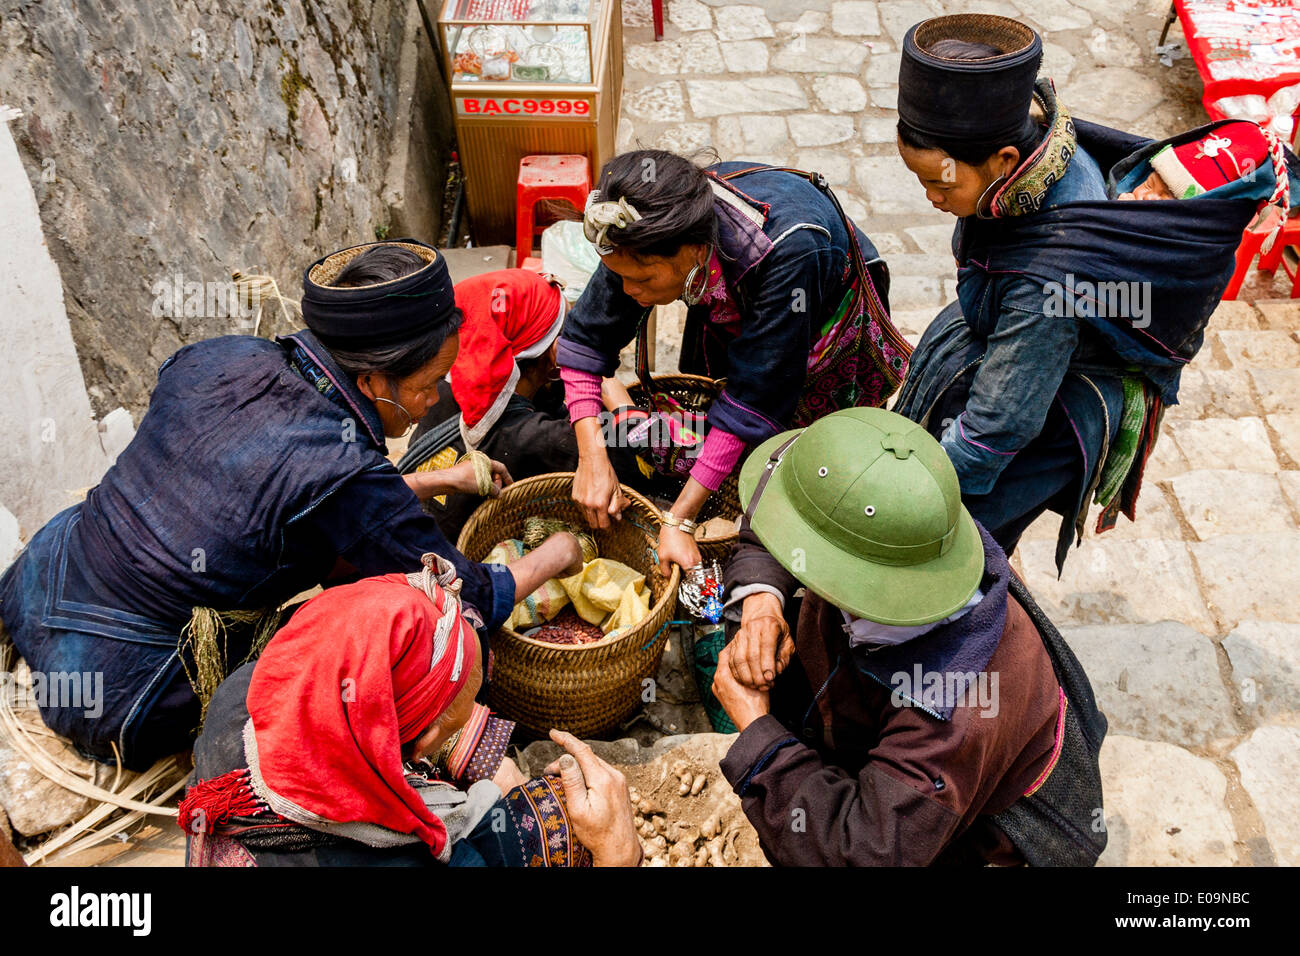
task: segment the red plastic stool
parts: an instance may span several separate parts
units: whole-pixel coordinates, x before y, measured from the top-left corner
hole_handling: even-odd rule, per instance
[[[1300,246],[1300,219],[1287,218],[1270,252],[1262,253],[1262,246],[1277,223],[1277,217],[1282,214],[1273,206],[1262,222],[1245,230],[1241,244],[1236,252],[1236,269],[1222,297],[1225,301],[1235,299],[1245,279],[1256,256],[1259,256],[1258,268],[1260,272],[1273,273],[1281,264],[1292,280],[1291,298],[1300,297],[1300,267],[1293,273],[1283,258],[1284,248]]]
[[[523,157],[520,162],[517,186],[516,261],[521,262],[530,257],[535,233],[534,206],[540,199],[565,199],[579,212],[583,211],[590,189],[590,166],[586,156],[571,154],[555,155],[532,155]]]

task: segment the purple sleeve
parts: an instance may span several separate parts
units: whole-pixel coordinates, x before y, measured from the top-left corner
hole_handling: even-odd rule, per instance
[[[561,367],[561,377],[565,387],[565,399],[569,412],[571,422],[576,424],[581,418],[598,417],[604,409],[601,397],[601,377],[594,373]]]

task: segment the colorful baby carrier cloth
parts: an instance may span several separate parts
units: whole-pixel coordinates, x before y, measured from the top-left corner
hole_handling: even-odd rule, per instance
[[[1124,377],[1124,409],[1118,433],[1096,476],[1095,499],[1102,507],[1096,530],[1113,528],[1121,511],[1133,519],[1145,465],[1154,447],[1165,406],[1176,403],[1181,371],[1199,351],[1210,319],[1234,271],[1242,232],[1266,204],[1291,205],[1287,183],[1295,173],[1296,156],[1277,145],[1269,162],[1226,185],[1184,200],[1075,201],[1021,216],[1021,204],[996,205],[993,217],[964,219],[957,251],[959,268],[1031,276],[1070,296],[1073,317],[1096,330],[1121,361],[1115,371]],[[1111,196],[1150,173],[1153,156],[1203,139],[1240,121],[1219,121],[1158,142],[1083,121],[1071,121],[1081,145],[1106,174]],[[1049,84],[1041,80],[1036,92],[1042,102],[1056,103]],[[1050,165],[1055,152],[1049,147],[1040,162]],[[1144,301],[1141,311],[1131,304]]]
[[[805,381],[790,427],[803,427],[836,410],[852,407],[882,407],[903,381],[912,347],[891,322],[864,261],[854,224],[845,213],[823,175],[787,167],[759,165],[715,177],[725,183],[754,172],[786,172],[806,179],[827,197],[844,225],[850,244],[850,261],[846,271],[849,285],[835,309],[821,325],[811,329],[812,342],[808,356]],[[648,309],[638,328],[635,372],[649,400],[650,417],[629,432],[629,440],[648,443],[647,464],[660,474],[686,476],[708,429],[707,411],[687,407],[668,393],[656,389],[649,370]],[[715,322],[731,324],[735,318],[735,307],[723,300],[714,308]],[[725,281],[720,277],[706,289],[706,298],[722,299],[726,294]]]

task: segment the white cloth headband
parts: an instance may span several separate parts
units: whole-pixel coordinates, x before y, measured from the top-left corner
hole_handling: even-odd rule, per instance
[[[607,255],[613,252],[614,248],[607,240],[608,231],[612,226],[621,229],[643,218],[639,212],[627,202],[626,197],[622,197],[617,201],[595,201],[600,191],[594,189],[589,193],[584,212],[584,235],[594,245],[598,255]]]
[[[461,583],[451,562],[434,553],[427,553],[422,556],[422,571],[405,575],[409,584],[427,595],[435,603],[435,586],[440,587],[444,594],[443,612],[436,623],[430,669],[437,665],[448,647],[453,629],[456,636],[456,655],[450,680],[454,684],[459,678],[463,667],[464,655],[464,643],[459,622],[461,608],[459,598]]]

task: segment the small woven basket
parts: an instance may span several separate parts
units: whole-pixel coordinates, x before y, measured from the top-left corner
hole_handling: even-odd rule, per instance
[[[724,383],[704,376],[683,373],[652,377],[655,390],[669,395],[687,409],[696,412],[705,413],[721,391]],[[717,491],[710,495],[695,518],[697,524],[719,517],[734,521],[743,513],[738,496],[738,469],[725,479]],[[739,534],[734,530],[725,536],[696,541],[705,564],[713,559],[724,564]],[[629,386],[629,392],[637,407],[647,407],[650,399],[642,385],[638,383]],[[670,497],[676,497],[686,480],[669,476],[656,476],[656,481],[674,490]]]
[[[624,485],[622,491],[627,503],[622,519],[605,530],[589,528],[601,555],[645,573],[652,600],[650,614],[636,626],[616,636],[585,645],[559,645],[527,638],[505,625],[491,641],[495,664],[489,694],[492,707],[531,734],[543,737],[554,727],[582,737],[596,737],[615,729],[641,707],[644,679],[656,677],[676,602],[681,570],[674,566],[669,579],[659,574],[656,552],[659,524],[658,511],[645,497]],[[481,561],[496,544],[507,538],[522,538],[525,519],[531,516],[558,517],[582,529],[588,527],[577,504],[572,499],[573,473],[551,473],[519,480],[476,509],[459,536],[458,549],[470,559]]]

